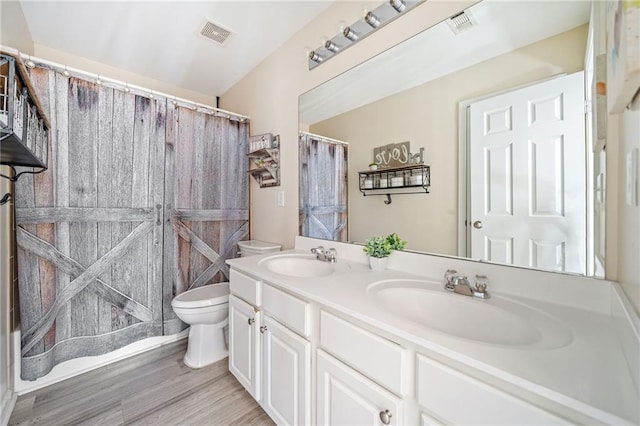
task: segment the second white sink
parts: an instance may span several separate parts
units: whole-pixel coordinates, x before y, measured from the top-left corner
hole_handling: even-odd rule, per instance
[[[328,276],[338,270],[348,269],[348,266],[337,263],[324,262],[316,259],[315,255],[299,254],[285,254],[283,255],[276,255],[268,257],[259,261],[258,265],[265,268],[270,271],[278,274],[293,277],[307,278]]]
[[[508,298],[493,295],[490,300],[481,300],[462,295],[446,292],[439,284],[417,280],[385,280],[370,285],[368,291],[386,310],[418,325],[460,338],[489,344],[514,347],[526,347],[532,349],[550,349],[564,346],[572,341],[572,335],[569,329],[551,316],[539,310]]]

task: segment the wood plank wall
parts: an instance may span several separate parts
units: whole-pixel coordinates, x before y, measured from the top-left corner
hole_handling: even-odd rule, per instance
[[[248,184],[246,155],[249,123],[226,116],[173,106],[163,97],[152,98],[74,77],[67,77],[52,69],[36,68],[31,71],[33,82],[52,123],[48,171],[38,175],[24,175],[16,184],[18,263],[22,340],[22,379],[32,380],[45,374],[57,363],[76,357],[102,354],[149,336],[177,333],[186,326],[174,316],[170,305],[171,299],[189,288],[226,280],[229,272],[224,260],[235,255],[237,241],[247,238],[248,230]]]

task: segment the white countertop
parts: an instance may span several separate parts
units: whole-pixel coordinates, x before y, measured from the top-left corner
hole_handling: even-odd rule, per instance
[[[490,344],[456,337],[403,318],[385,309],[367,289],[372,284],[382,280],[403,278],[421,280],[423,276],[392,269],[378,272],[372,270],[364,263],[339,257],[339,262],[346,266],[331,275],[315,278],[294,278],[274,273],[259,265],[259,261],[274,254],[227,260],[228,264],[235,269],[247,273],[308,300],[319,303],[425,349],[427,354],[434,353],[454,362],[463,364],[499,381],[524,390],[529,395],[539,395],[609,424],[640,423],[640,400],[637,385],[636,369],[629,367],[613,317],[609,314],[590,309],[583,309],[541,300],[492,292],[492,298],[505,297],[544,312],[569,328],[573,337],[567,345],[553,349],[541,349]],[[287,250],[276,254],[299,253],[308,254],[308,250]],[[449,293],[442,289],[443,293],[454,298],[466,296]],[[482,324],[468,323],[468,327],[482,327]]]

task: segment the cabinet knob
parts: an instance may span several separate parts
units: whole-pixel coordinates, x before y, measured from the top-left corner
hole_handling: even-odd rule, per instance
[[[380,412],[379,415],[381,422],[386,425],[390,424],[392,416],[392,415],[388,409],[385,410]]]
[[[267,326],[264,326],[264,325],[260,327],[260,332],[263,333],[267,330]]]
[[[248,325],[250,325],[250,326],[255,323],[255,319],[253,318],[249,318],[248,321]]]

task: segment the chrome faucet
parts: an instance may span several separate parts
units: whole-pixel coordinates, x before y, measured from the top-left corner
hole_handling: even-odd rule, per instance
[[[311,252],[316,255],[316,259],[327,262],[333,263],[337,263],[337,252],[335,248],[324,249],[324,246],[320,246],[311,249]]]
[[[456,270],[447,270],[445,274],[445,283],[444,288],[449,291],[468,296],[484,299],[491,298],[487,290],[487,284],[488,280],[485,275],[475,275],[475,286],[472,288],[467,277],[462,275],[458,275]]]

